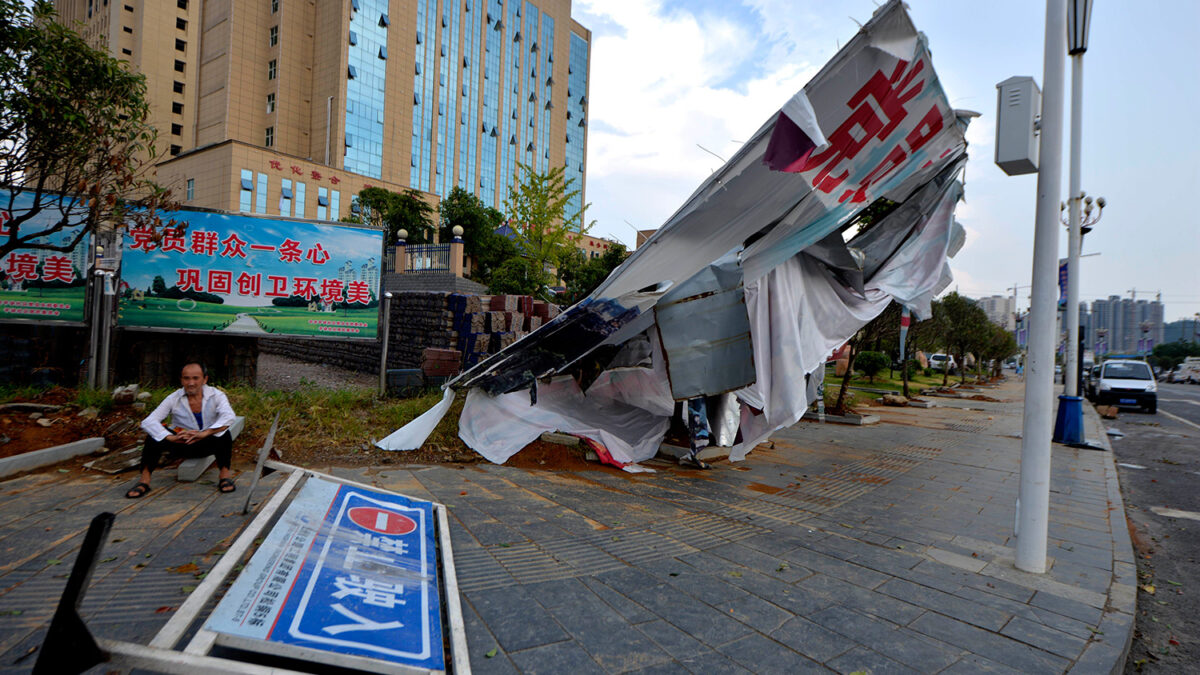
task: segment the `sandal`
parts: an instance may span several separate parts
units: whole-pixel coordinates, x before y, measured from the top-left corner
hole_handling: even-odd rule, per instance
[[[139,482],[126,493],[125,497],[129,499],[135,499],[143,497],[146,494],[152,490],[149,484],[143,482]]]
[[[222,493],[231,493],[235,491],[236,487],[233,478],[221,478],[218,483],[218,490]]]

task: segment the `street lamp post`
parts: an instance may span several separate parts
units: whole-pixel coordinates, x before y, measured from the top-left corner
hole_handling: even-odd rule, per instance
[[[1082,443],[1082,407],[1078,395],[1078,335],[1079,259],[1082,240],[1080,213],[1084,197],[1081,187],[1081,158],[1083,55],[1086,51],[1091,14],[1091,0],[1069,0],[1067,10],[1067,23],[1068,51],[1072,61],[1072,86],[1069,197],[1068,203],[1069,215],[1067,301],[1064,309],[1067,332],[1064,359],[1064,396],[1069,398],[1060,399],[1060,408],[1053,439],[1067,443]]]

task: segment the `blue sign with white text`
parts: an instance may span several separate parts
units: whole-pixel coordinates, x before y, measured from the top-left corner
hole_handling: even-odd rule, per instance
[[[387,661],[436,670],[444,670],[433,504],[394,494],[314,479],[309,480],[283,515],[210,618],[207,627],[217,633],[321,651]]]

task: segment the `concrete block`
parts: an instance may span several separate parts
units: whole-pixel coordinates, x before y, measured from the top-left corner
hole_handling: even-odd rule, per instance
[[[179,466],[177,470],[177,480],[181,482],[195,482],[215,461],[215,456],[209,455],[204,457],[185,459]],[[245,416],[237,416],[227,431],[235,441],[245,426]]]
[[[104,447],[104,437],[94,437],[1,459],[0,460],[0,479],[18,473],[46,466],[79,456],[92,453]]]

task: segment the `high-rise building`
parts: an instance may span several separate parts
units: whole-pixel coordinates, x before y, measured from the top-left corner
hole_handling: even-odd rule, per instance
[[[1015,302],[1013,296],[1003,295],[992,295],[976,301],[977,305],[982,308],[990,321],[999,325],[1010,331],[1015,330]]]
[[[1099,353],[1142,353],[1164,342],[1164,309],[1161,301],[1135,300],[1114,295],[1106,299],[1099,299],[1091,302],[1091,314],[1087,338],[1089,346]]]
[[[157,176],[187,206],[334,221],[357,211],[353,194],[370,185],[398,191],[410,187],[444,198],[456,186],[478,195],[487,205],[501,208],[518,162],[542,172],[561,166],[575,189],[584,190],[591,33],[571,18],[569,0],[133,0],[55,0],[63,23],[77,27],[84,37],[146,75],[152,122],[160,134]],[[581,193],[568,208],[572,220],[585,202]]]

